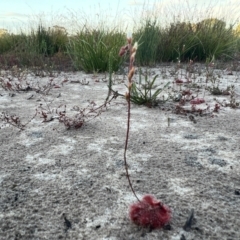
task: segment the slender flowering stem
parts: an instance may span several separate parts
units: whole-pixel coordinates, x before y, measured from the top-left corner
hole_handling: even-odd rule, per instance
[[[127,157],[126,157],[128,145],[130,128],[131,106],[130,97],[131,99],[132,78],[135,72],[134,65],[135,57],[137,49],[137,42],[132,47],[132,39],[128,37],[128,44],[120,49],[119,55],[122,56],[129,52],[130,52],[129,70],[128,77],[128,91],[125,95],[128,105],[127,129],[126,134],[124,153],[124,163],[126,172],[126,176],[131,190],[138,201],[130,206],[129,216],[132,222],[138,225],[143,227],[147,227],[151,229],[155,229],[160,228],[167,224],[171,218],[171,212],[169,208],[156,199],[151,195],[146,195],[140,200],[136,194],[131,181],[128,170]]]
[[[134,195],[138,201],[140,201],[136,194],[136,193],[133,188],[131,180],[129,175],[127,161],[126,155],[128,146],[129,135],[130,125],[130,118],[131,114],[130,109],[131,111],[130,96],[130,91],[127,99],[128,105],[128,110],[127,127],[126,136],[124,152],[124,162],[126,173],[127,178],[129,183],[129,185]]]
[[[125,141],[124,156],[124,163],[126,172],[126,176],[128,180],[131,190],[138,201],[140,202],[139,198],[137,197],[136,193],[133,188],[131,180],[129,174],[128,170],[127,157],[126,157],[128,145],[129,137],[130,126],[131,106],[130,100],[131,94],[132,78],[134,74],[135,70],[134,69],[134,64],[135,56],[137,48],[137,44],[135,44],[132,48],[132,39],[130,38],[127,39],[128,43],[128,44],[120,49],[119,55],[122,56],[126,54],[128,52],[130,52],[129,70],[128,79],[128,91],[125,96],[128,104],[128,109],[127,126],[126,137]]]

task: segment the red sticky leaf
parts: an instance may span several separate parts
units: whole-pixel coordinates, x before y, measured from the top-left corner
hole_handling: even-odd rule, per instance
[[[170,221],[171,217],[171,212],[169,208],[165,205],[164,205],[159,201],[151,195],[145,195],[142,199],[142,201],[140,201],[131,205],[130,208],[129,215],[132,222],[140,226],[144,227],[148,227],[152,229],[155,229],[160,228],[166,225]]]

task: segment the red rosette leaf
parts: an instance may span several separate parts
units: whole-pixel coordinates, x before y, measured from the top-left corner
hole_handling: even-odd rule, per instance
[[[130,216],[131,221],[137,225],[144,227],[148,227],[152,229],[156,229],[161,228],[168,224],[171,218],[171,212],[169,208],[156,199],[151,195],[145,195],[142,199],[142,201],[135,203],[130,206],[129,216]]]

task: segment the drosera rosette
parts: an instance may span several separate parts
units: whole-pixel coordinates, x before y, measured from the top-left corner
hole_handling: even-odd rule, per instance
[[[128,109],[127,126],[125,143],[124,154],[124,162],[126,174],[127,179],[132,192],[136,198],[137,202],[130,205],[129,212],[129,216],[132,222],[139,226],[148,228],[153,229],[158,229],[163,227],[169,223],[171,219],[171,210],[167,206],[163,204],[159,201],[152,195],[148,194],[143,196],[142,200],[139,199],[132,185],[128,170],[127,158],[126,156],[128,146],[130,125],[131,107],[131,100],[130,102],[131,97],[132,79],[135,73],[134,64],[138,46],[137,42],[132,46],[132,38],[127,36],[127,44],[121,48],[119,52],[119,56],[125,56],[128,52],[130,56],[129,61],[128,86],[127,84],[128,90],[125,95],[128,105]]]
[[[142,227],[147,227],[151,229],[158,229],[163,227],[169,223],[171,219],[171,211],[168,206],[164,205],[153,196],[151,195],[147,195],[143,196],[142,200],[135,203],[130,206],[129,215],[131,221],[138,225]]]

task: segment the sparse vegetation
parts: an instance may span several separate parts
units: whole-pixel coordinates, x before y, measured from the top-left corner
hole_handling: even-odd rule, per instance
[[[137,181],[131,176],[127,159],[127,155],[130,138],[131,113],[132,105],[137,108],[141,105],[163,111],[165,115],[176,114],[196,124],[196,117],[201,116],[212,118],[220,116],[219,112],[224,108],[229,107],[235,110],[240,110],[239,96],[233,83],[239,83],[240,38],[239,29],[227,25],[224,19],[211,17],[197,22],[183,21],[172,22],[167,25],[162,25],[159,19],[145,18],[132,34],[133,38],[128,36],[126,46],[126,33],[120,29],[91,28],[86,25],[80,27],[78,32],[69,34],[66,29],[58,26],[46,27],[40,22],[36,29],[31,29],[30,33],[10,34],[4,31],[0,36],[0,97],[6,97],[6,102],[18,94],[29,95],[24,99],[31,102],[31,117],[26,120],[26,116],[22,117],[8,110],[5,102],[0,114],[1,130],[9,126],[16,128],[22,131],[37,118],[41,118],[36,124],[44,123],[48,124],[56,119],[58,124],[64,126],[67,130],[72,129],[76,130],[81,128],[88,122],[102,115],[113,102],[117,98],[127,111],[126,132],[123,153],[124,165],[129,187],[137,201],[130,206],[129,216],[132,222],[140,226],[151,230],[164,227],[170,222],[172,215],[171,210],[151,195],[147,194],[140,198],[134,189]],[[64,90],[60,91],[67,84],[79,84],[80,90],[76,87],[69,87],[68,91],[77,91],[77,96],[69,108],[63,99],[59,99]],[[106,99],[101,97],[101,104],[91,99],[81,99],[87,96],[85,89],[92,91],[95,85],[99,84],[98,91],[102,86],[106,92]],[[64,212],[63,217],[67,230],[71,231],[71,225]],[[70,80],[64,74],[68,71],[80,71],[85,76],[72,73],[66,73],[74,79]],[[114,76],[122,77],[115,90]],[[184,225],[183,230],[191,229],[193,210],[189,225]],[[86,179],[70,178],[81,185]],[[61,165],[62,153],[59,157],[60,161],[53,164],[54,172],[57,164]],[[156,159],[151,159],[154,165],[162,167]],[[107,179],[110,186],[105,188],[111,193],[111,182]],[[162,125],[157,115],[154,121]],[[167,141],[170,137],[170,131],[165,134]],[[170,128],[170,117],[167,115],[168,126]],[[168,189],[167,179],[163,188]],[[165,164],[165,169],[174,168]],[[208,200],[213,192],[210,188]],[[215,159],[211,162],[224,163]],[[189,151],[187,144],[183,151]],[[156,150],[158,145],[151,142]],[[162,129],[155,127],[160,134]],[[122,92],[125,85],[127,92]],[[91,75],[90,80],[84,77]],[[64,170],[62,166],[60,170],[55,174]],[[96,229],[102,227],[97,224]],[[179,152],[179,161],[182,160]],[[81,221],[77,219],[74,224]],[[147,110],[152,114],[152,109]],[[101,158],[98,163],[103,163]],[[133,39],[137,41],[134,45]],[[76,185],[76,189],[81,188]]]
[[[51,26],[46,26],[41,20],[36,28],[32,27],[28,33],[22,31],[17,34],[10,33],[6,30],[1,32],[0,39],[0,66],[3,68],[10,68],[15,65],[19,67],[50,69],[50,67],[54,70],[64,69],[67,70],[82,70],[89,73],[94,72],[106,72],[109,70],[108,59],[112,57],[112,71],[117,71],[123,63],[122,58],[116,57],[119,47],[123,45],[125,40],[125,29],[115,26],[110,27],[103,24],[93,27],[87,21],[79,25],[78,30],[70,34],[65,28],[57,25]],[[162,62],[188,62],[192,60],[199,62],[205,62],[213,59],[222,61],[239,59],[240,43],[239,25],[226,23],[225,19],[207,14],[204,20],[185,18],[185,20],[171,17],[176,20],[171,20],[167,23],[163,23],[157,15],[153,17],[146,16],[139,21],[138,27],[134,27],[133,37],[139,41],[139,53],[136,59],[136,64],[142,66],[154,66]]]
[[[132,84],[130,101],[136,104],[143,105],[145,105],[149,107],[153,107],[159,104],[160,99],[159,97],[160,93],[168,87],[170,83],[169,82],[165,84],[162,88],[157,87],[155,84],[156,78],[157,80],[158,75],[155,75],[152,80],[147,79],[149,78],[148,74],[147,73],[144,77],[144,81],[142,83],[142,75],[141,70],[140,68],[139,78],[139,82],[138,86],[136,82],[133,82]],[[168,100],[167,99],[163,99],[162,103],[163,102]]]
[[[83,70],[88,73],[92,73],[105,72],[109,70],[109,59],[111,59],[111,65],[112,71],[117,71],[121,65],[122,61],[120,57],[118,57],[118,50],[123,43],[125,39],[125,35],[121,32],[113,31],[108,31],[103,29],[97,30],[83,29],[75,36],[71,38],[68,47],[68,52],[71,57],[74,66],[76,70]]]
[[[171,218],[171,213],[170,209],[159,201],[153,196],[148,194],[148,195],[143,196],[142,200],[140,200],[135,191],[132,184],[129,173],[128,169],[127,158],[127,152],[130,132],[130,128],[131,122],[130,124],[131,112],[131,101],[132,89],[134,85],[133,81],[133,77],[135,73],[135,69],[134,64],[137,51],[138,47],[138,43],[136,41],[134,45],[131,44],[133,40],[130,36],[127,40],[127,45],[123,46],[118,54],[122,57],[125,55],[129,55],[129,65],[128,80],[128,84],[127,88],[128,90],[125,95],[126,100],[128,109],[127,120],[127,126],[125,142],[124,153],[124,162],[126,174],[127,179],[132,192],[136,198],[137,202],[130,206],[129,216],[132,221],[136,224],[142,227],[153,229],[161,228],[168,224]],[[151,83],[150,90],[156,78],[156,77]],[[146,99],[147,94],[143,95]]]

